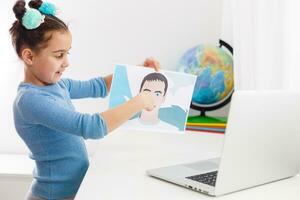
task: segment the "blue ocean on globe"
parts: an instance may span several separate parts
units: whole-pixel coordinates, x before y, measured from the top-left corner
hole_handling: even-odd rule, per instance
[[[228,52],[221,48],[210,45],[199,45],[190,49],[184,54],[180,60],[179,65],[179,71],[191,74],[198,75],[193,94],[192,102],[199,104],[204,105],[216,104],[224,99],[229,96],[233,89],[233,61],[232,56]]]

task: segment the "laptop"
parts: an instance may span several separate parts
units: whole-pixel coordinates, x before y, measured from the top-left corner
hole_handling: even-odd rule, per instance
[[[235,91],[232,97],[221,158],[213,158],[192,163],[182,164],[154,169],[147,170],[147,174],[154,177],[212,196],[218,196],[292,177],[298,174],[300,167],[300,108],[300,92],[269,90],[267,91]]]

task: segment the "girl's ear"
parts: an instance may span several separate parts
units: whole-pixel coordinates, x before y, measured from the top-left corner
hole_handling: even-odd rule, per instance
[[[33,63],[33,52],[28,48],[24,48],[21,53],[22,59],[27,65],[32,65]]]

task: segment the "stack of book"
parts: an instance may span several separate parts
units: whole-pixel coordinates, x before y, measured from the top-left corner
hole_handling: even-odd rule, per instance
[[[187,130],[192,131],[207,132],[211,132],[215,133],[224,134],[225,132],[226,125],[227,121],[227,117],[217,117],[199,116],[189,116],[187,120],[186,129]]]

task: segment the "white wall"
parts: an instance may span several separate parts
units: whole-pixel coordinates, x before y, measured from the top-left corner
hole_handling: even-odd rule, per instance
[[[115,63],[137,64],[141,63],[145,57],[152,56],[160,61],[163,69],[176,70],[177,63],[182,54],[189,48],[201,43],[210,43],[217,44],[221,32],[222,0],[147,0],[111,0],[107,1],[99,0],[73,1],[69,0],[61,1],[55,0],[56,5],[60,7],[62,12],[60,16],[68,23],[73,36],[73,43],[70,58],[70,67],[64,76],[76,79],[86,79],[101,75],[105,75],[113,72],[113,67]],[[1,71],[0,88],[1,92],[0,105],[1,122],[0,127],[0,152],[11,152],[20,153],[25,151],[25,145],[18,137],[14,129],[12,114],[12,103],[16,93],[18,83],[22,80],[23,66],[14,53],[8,33],[8,30],[14,19],[12,8],[14,1],[2,1],[0,7],[0,49]],[[74,101],[77,109],[83,112],[99,112],[106,109],[107,100],[88,100]]]

